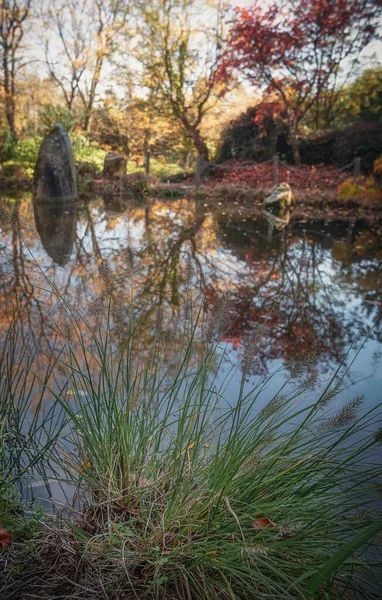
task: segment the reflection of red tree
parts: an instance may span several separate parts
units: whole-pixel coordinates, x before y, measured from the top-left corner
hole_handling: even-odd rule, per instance
[[[332,222],[322,243],[322,222],[292,222],[281,231],[276,228],[270,244],[267,235],[268,223],[262,214],[252,219],[242,219],[239,213],[233,212],[229,217],[206,215],[204,205],[186,201],[164,202],[157,201],[152,207],[131,207],[130,220],[141,234],[135,246],[137,266],[134,276],[134,319],[142,325],[149,346],[158,307],[163,308],[165,324],[174,316],[178,324],[173,349],[181,340],[183,321],[181,307],[184,301],[185,287],[183,272],[185,250],[192,252],[195,264],[194,297],[196,306],[204,291],[208,307],[215,304],[224,288],[232,288],[232,300],[227,309],[231,326],[224,339],[236,348],[241,348],[245,339],[267,319],[267,327],[258,343],[258,367],[265,368],[268,359],[276,358],[288,360],[300,352],[318,346],[317,359],[323,363],[338,358],[366,317],[371,318],[377,300],[381,269],[377,259],[380,255],[380,235],[371,232],[364,226],[338,221]],[[99,270],[103,258],[108,258],[115,276],[114,293],[119,302],[129,305],[131,278],[126,259],[125,229],[120,227],[123,217],[101,213],[101,203],[97,202],[81,209],[76,241],[76,255],[64,270],[53,263],[46,272],[56,283],[69,301],[85,310],[101,293]],[[4,334],[12,309],[20,305],[26,310],[20,324],[32,345],[34,334],[50,347],[57,334],[56,322],[62,328],[62,315],[54,312],[54,321],[48,316],[52,301],[51,293],[43,293],[44,279],[8,223],[6,231],[6,242],[1,259],[5,275],[0,286],[1,299],[0,324]],[[327,279],[323,277],[328,260],[343,284],[351,286],[354,298],[364,301],[362,311],[350,309],[331,289],[334,273]],[[28,224],[33,215],[30,204],[23,202],[14,218],[19,218],[18,225],[31,248],[37,248],[36,233]],[[331,239],[344,240],[351,250],[344,263],[335,254]],[[310,229],[309,233],[302,233],[301,228]],[[303,252],[304,264],[299,261]]]
[[[230,328],[222,340],[236,348],[243,348],[243,343],[260,324],[266,324],[257,343],[256,359],[253,363],[254,369],[263,371],[268,359],[282,359],[288,361],[303,352],[317,348],[317,360],[324,360],[330,357],[339,358],[344,344],[344,325],[335,313],[316,304],[313,298],[308,298],[311,285],[311,270],[302,271],[286,285],[282,272],[283,262],[278,263],[279,272],[272,272],[271,265],[259,260],[255,269],[256,277],[252,285],[238,285],[233,292],[229,311]],[[207,287],[206,297],[208,304],[216,302],[216,289]],[[255,268],[255,260],[251,265]]]

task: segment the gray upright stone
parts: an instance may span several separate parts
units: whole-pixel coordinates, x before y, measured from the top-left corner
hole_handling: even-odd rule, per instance
[[[113,152],[109,152],[105,157],[104,162],[103,175],[106,177],[111,177],[117,175],[122,175],[126,174],[127,159],[123,156],[119,154]]]
[[[71,142],[69,137],[65,129],[62,124],[57,123],[50,133],[46,136],[40,148],[34,175],[34,188],[36,200],[53,200],[77,198],[76,172]]]

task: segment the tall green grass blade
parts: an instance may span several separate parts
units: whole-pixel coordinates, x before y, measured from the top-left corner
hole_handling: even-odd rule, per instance
[[[382,520],[377,520],[364,529],[357,535],[353,539],[348,542],[324,564],[318,572],[312,579],[303,591],[300,597],[301,600],[309,600],[319,590],[320,586],[336,572],[346,560],[360,548],[364,546],[378,534],[382,531]]]

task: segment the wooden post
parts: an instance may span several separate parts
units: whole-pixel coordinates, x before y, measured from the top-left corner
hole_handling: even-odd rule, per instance
[[[145,155],[145,172],[148,176],[150,173],[150,150],[148,150]]]
[[[201,185],[202,167],[202,157],[199,155],[197,155],[196,160],[196,189],[199,190]]]
[[[362,158],[358,157],[354,159],[354,177],[359,177],[361,174],[361,159]]]
[[[273,186],[278,185],[278,171],[279,159],[278,155],[274,155],[273,158]]]

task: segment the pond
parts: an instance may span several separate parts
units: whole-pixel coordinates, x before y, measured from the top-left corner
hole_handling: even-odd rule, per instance
[[[333,373],[352,344],[344,363],[349,366],[357,352],[361,350],[344,381],[344,390],[336,401],[339,406],[356,395],[365,394],[364,410],[380,401],[380,387],[382,383],[382,327],[377,323],[364,341],[381,301],[382,277],[382,221],[356,215],[318,216],[308,218],[298,213],[285,216],[283,223],[259,209],[245,210],[238,205],[220,203],[213,207],[204,200],[151,200],[135,202],[118,197],[97,198],[86,203],[47,203],[34,206],[31,197],[25,196],[20,199],[6,198],[4,204],[13,216],[13,226],[0,215],[0,323],[2,340],[15,311],[24,344],[34,345],[38,341],[51,348],[55,343],[60,315],[44,278],[48,277],[68,301],[85,312],[90,310],[102,293],[100,271],[103,260],[108,259],[114,278],[114,296],[128,305],[133,287],[135,317],[148,344],[158,309],[162,308],[164,321],[173,322],[178,330],[172,345],[180,344],[185,290],[184,261],[187,251],[192,255],[194,264],[193,287],[194,305],[212,305],[226,289],[232,293],[229,308],[230,327],[222,340],[228,349],[221,373],[223,379],[232,364],[240,360],[249,336],[261,324],[265,324],[251,367],[250,380],[255,384],[264,375],[277,371],[265,388],[259,406],[267,402],[274,394],[284,374],[277,372],[303,351],[314,351],[314,362],[322,381]],[[234,398],[239,376],[232,376],[226,391],[227,402]],[[135,267],[132,275],[129,265],[129,247],[135,252]]]

